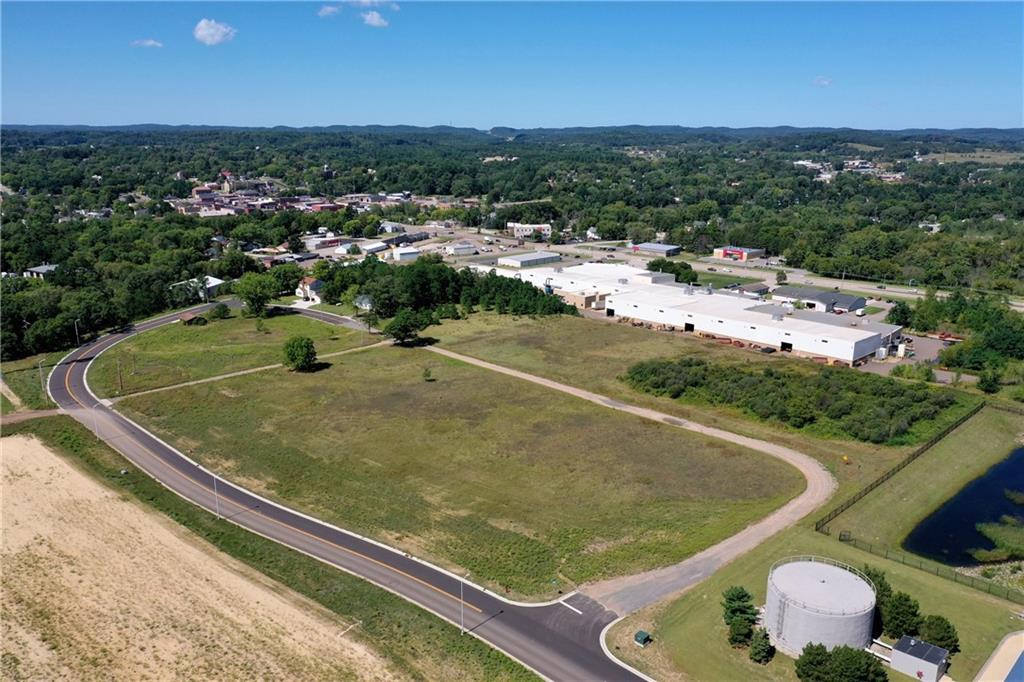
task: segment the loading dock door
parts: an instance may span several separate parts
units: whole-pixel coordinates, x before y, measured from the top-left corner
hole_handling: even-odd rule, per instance
[[[687,332],[693,332],[694,330],[694,325],[691,323],[684,323],[684,331]]]
[[[781,344],[781,348],[780,348],[782,352],[791,352],[793,348],[792,343],[786,342],[782,342]]]
[[[613,317],[615,313],[613,309],[607,308],[606,311],[606,316],[611,317]]]

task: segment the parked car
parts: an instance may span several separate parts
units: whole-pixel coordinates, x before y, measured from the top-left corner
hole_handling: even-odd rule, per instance
[[[709,267],[708,269],[707,267],[707,271],[712,272],[716,272],[717,270],[717,269],[713,267]]]

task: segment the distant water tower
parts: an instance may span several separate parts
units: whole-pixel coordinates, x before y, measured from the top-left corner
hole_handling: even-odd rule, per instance
[[[823,644],[829,649],[844,645],[859,649],[870,645],[876,603],[874,586],[864,574],[854,568],[827,558],[808,556],[799,556],[781,560],[772,566],[768,578],[764,625],[774,646],[788,655],[798,656],[809,642]]]

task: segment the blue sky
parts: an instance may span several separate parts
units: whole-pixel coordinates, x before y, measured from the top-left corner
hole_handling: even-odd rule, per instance
[[[628,124],[849,126],[864,128],[1024,126],[1024,3],[828,2],[776,3],[658,3],[386,2],[361,0],[348,3],[98,3],[2,2],[2,122],[106,125],[144,123],[245,125],[446,124],[481,128]]]

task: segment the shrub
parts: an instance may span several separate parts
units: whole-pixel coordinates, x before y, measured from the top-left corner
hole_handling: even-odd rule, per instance
[[[759,628],[754,631],[751,639],[749,656],[752,661],[762,664],[766,664],[774,657],[775,649],[771,644],[768,633],[764,628]]]
[[[729,633],[728,640],[731,646],[738,648],[745,646],[750,643],[753,633],[751,624],[745,620],[737,619],[732,622],[729,626]]]
[[[217,303],[210,311],[208,315],[210,319],[220,320],[231,318],[231,309],[224,303]]]
[[[291,369],[295,371],[310,371],[315,367],[316,361],[316,352],[313,340],[308,337],[302,336],[294,336],[285,343],[284,350],[284,364]]]
[[[922,622],[920,629],[920,635],[922,639],[930,643],[948,650],[951,656],[960,650],[957,630],[948,619],[939,615],[929,615]]]
[[[883,633],[892,638],[897,639],[905,635],[916,635],[921,625],[921,619],[918,602],[904,592],[897,592],[888,599],[883,610]]]
[[[741,621],[751,626],[756,622],[758,612],[753,603],[753,596],[743,586],[732,586],[723,592],[723,600],[721,604],[723,608],[723,619],[726,625],[731,626],[734,622]]]

